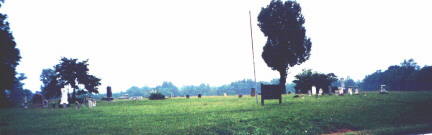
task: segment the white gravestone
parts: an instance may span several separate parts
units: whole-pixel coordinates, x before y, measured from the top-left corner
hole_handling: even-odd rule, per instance
[[[308,95],[311,96],[311,90],[308,90]]]
[[[321,87],[319,90],[319,95],[322,95],[323,93],[323,89]]]
[[[316,95],[317,94],[316,91],[316,87],[314,86],[312,86],[312,95]]]
[[[65,87],[61,89],[61,100],[60,104],[68,104],[68,101],[67,100],[68,96],[67,96],[70,85],[66,85],[68,86],[63,86]]]
[[[225,94],[224,92],[224,96],[227,96],[226,92]]]
[[[358,87],[355,87],[355,93],[354,94],[358,95],[359,94],[359,90]]]
[[[348,87],[348,92],[351,96],[353,94],[352,89],[352,87]]]
[[[343,87],[339,87],[339,93],[340,95],[343,94]]]

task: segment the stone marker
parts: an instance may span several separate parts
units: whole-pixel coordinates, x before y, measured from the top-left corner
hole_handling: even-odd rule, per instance
[[[52,109],[55,109],[56,108],[56,104],[54,103],[52,103]]]
[[[356,85],[354,94],[357,95],[359,94],[359,90],[357,86]]]
[[[352,89],[352,87],[348,87],[348,91],[349,95],[352,95],[353,94]]]
[[[292,97],[297,98],[299,97],[299,95],[295,95]]]
[[[255,95],[255,89],[253,88],[251,88],[251,96],[254,97]]]
[[[224,96],[227,96],[226,92],[225,94],[224,92]]]
[[[44,108],[48,108],[49,104],[49,101],[48,100],[44,100],[43,104],[44,102],[43,106]]]
[[[319,90],[319,95],[323,95],[323,89],[321,87]]]
[[[365,96],[368,94],[365,92],[362,94]]]
[[[198,94],[198,98],[201,98],[201,94]]]
[[[76,110],[80,109],[79,102],[77,101],[75,101],[75,109],[78,109]]]
[[[332,87],[330,86],[328,86],[328,94],[331,95],[332,95],[332,94],[333,90],[332,92]]]
[[[242,98],[242,95],[239,95],[239,98]]]
[[[89,98],[88,99],[88,107],[91,109],[93,109],[94,106],[96,106],[96,101],[93,100],[95,99]]]
[[[386,90],[386,88],[385,90],[386,85],[381,85],[381,89],[379,90],[379,94],[389,94]]]
[[[311,90],[308,90],[308,95],[311,96]]]
[[[28,105],[27,96],[24,96],[24,108],[28,108]]]
[[[61,100],[60,104],[63,105],[63,108],[66,108],[66,104],[70,103],[68,101],[68,93],[69,87],[71,87],[70,85],[66,85],[66,86],[63,87],[65,88],[61,88]]]
[[[189,98],[189,95],[186,95],[186,98]]]
[[[291,94],[291,91],[288,91],[288,95]]]
[[[312,95],[316,95],[317,94],[316,87],[314,86],[312,86]]]

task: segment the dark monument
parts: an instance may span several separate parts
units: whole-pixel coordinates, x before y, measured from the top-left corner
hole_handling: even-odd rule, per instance
[[[255,95],[255,88],[251,88],[251,96],[254,97]]]
[[[44,102],[44,98],[42,94],[34,94],[32,101],[33,102],[33,106],[43,106]]]
[[[264,104],[264,100],[267,99],[279,99],[279,104],[283,103],[282,102],[281,94],[282,94],[281,88],[280,85],[267,85],[261,84],[261,102],[263,106]]]
[[[107,89],[107,97],[104,99],[107,101],[113,101],[112,94],[111,86],[108,86]]]
[[[198,94],[198,98],[201,98],[201,94]]]
[[[239,95],[239,98],[242,98],[242,95]]]
[[[189,95],[186,95],[186,98],[189,98]]]

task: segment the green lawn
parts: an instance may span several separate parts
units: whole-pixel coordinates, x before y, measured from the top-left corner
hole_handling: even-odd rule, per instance
[[[331,96],[325,95],[318,98],[307,96],[303,98],[293,98],[293,95],[284,95],[282,104],[278,104],[278,100],[266,100],[265,106],[257,105],[254,97],[246,96],[239,98],[235,96],[214,96],[199,98],[195,97],[187,98],[176,98],[161,100],[122,101],[108,102],[99,101],[94,109],[84,108],[77,110],[73,107],[62,109],[33,108],[27,109],[20,108],[0,109],[0,134],[90,134],[223,134],[320,134],[347,131],[356,134],[399,134],[432,132],[432,92],[392,92],[388,95],[382,95],[375,92],[368,92],[367,96],[359,95]]]

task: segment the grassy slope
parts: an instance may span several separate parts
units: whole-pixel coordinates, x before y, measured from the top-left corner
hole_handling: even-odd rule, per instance
[[[256,105],[255,99],[247,95],[240,99],[236,96],[220,97],[204,97],[200,99],[194,97],[190,99],[180,98],[152,101],[147,100],[135,101],[98,102],[96,108],[92,109],[85,108],[78,110],[72,107],[67,109],[58,109],[54,110],[41,108],[22,109],[24,108],[0,109],[0,134],[133,134],[316,134],[336,132],[342,129],[347,129],[367,134],[419,133],[432,130],[432,92],[392,92],[388,96],[370,92],[366,97],[358,95],[339,97],[341,96],[323,96],[316,98],[307,96],[303,99],[299,98],[294,99],[291,94],[283,96],[283,102],[280,106],[277,100],[266,100],[266,106]]]

